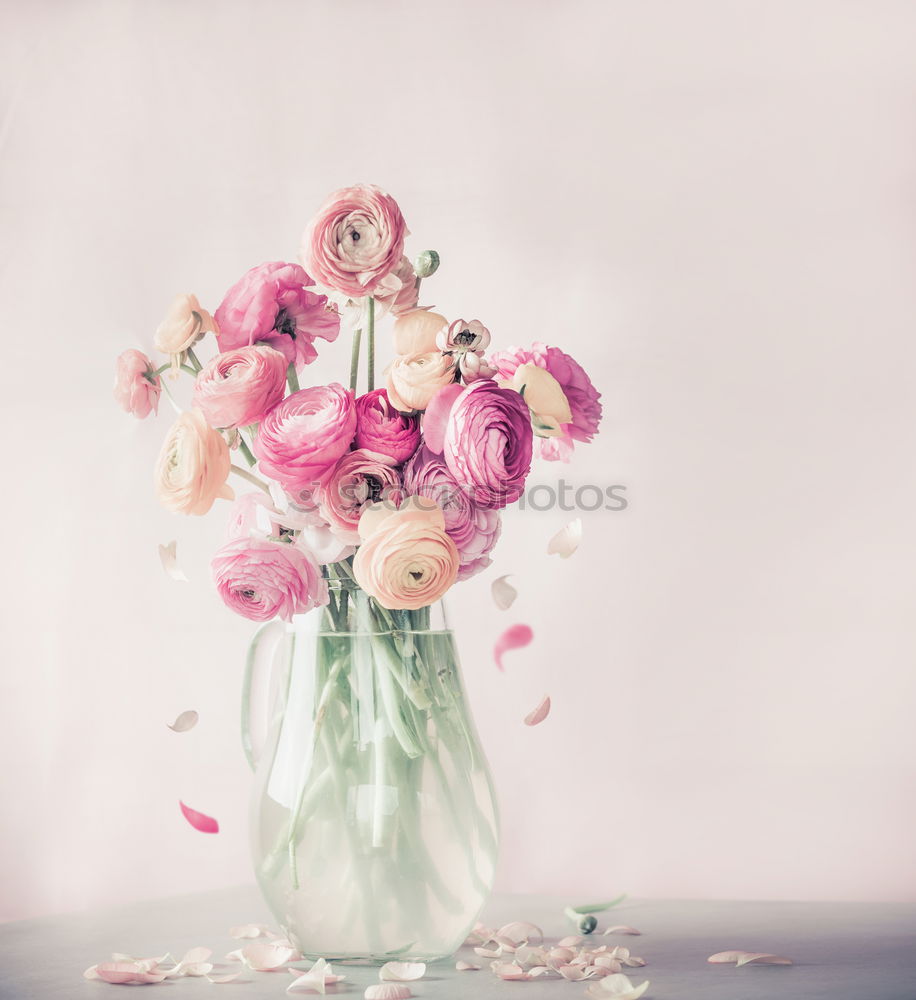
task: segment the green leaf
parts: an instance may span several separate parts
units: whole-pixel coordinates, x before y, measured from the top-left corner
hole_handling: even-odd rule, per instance
[[[579,914],[590,914],[605,911],[619,904],[628,896],[625,892],[611,901],[593,904],[586,904],[578,906],[571,906],[569,909],[573,912]]]

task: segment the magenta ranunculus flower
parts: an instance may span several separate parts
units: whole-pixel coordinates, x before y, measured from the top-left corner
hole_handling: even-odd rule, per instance
[[[502,508],[518,499],[523,490],[532,459],[533,435],[528,408],[520,394],[511,389],[502,389],[491,379],[481,379],[473,382],[453,400],[445,425],[443,456],[456,481],[469,486],[478,506],[490,508]]]
[[[264,342],[283,354],[288,364],[294,364],[297,370],[314,361],[318,354],[312,342],[318,338],[333,342],[337,338],[340,326],[339,314],[324,295],[307,289],[315,283],[302,267],[293,263],[271,262],[253,267],[227,292],[214,317],[219,328],[217,338],[221,352]]]
[[[401,478],[396,468],[383,456],[371,451],[356,449],[343,455],[327,476],[318,493],[318,508],[321,516],[338,539],[348,544],[358,544],[360,539],[358,528],[361,512],[372,503],[385,502],[397,508],[403,496]]]
[[[574,441],[589,443],[598,429],[602,414],[600,395],[584,370],[572,357],[559,349],[537,341],[528,349],[513,347],[490,356],[489,361],[498,371],[497,379],[511,381],[521,365],[532,364],[547,371],[556,381],[566,398],[572,420],[561,425],[559,435],[539,438],[540,455],[545,459],[568,461],[574,448]]]
[[[328,603],[327,585],[316,562],[299,546],[266,538],[240,537],[226,543],[214,555],[211,565],[214,581],[222,599],[231,610],[254,621],[268,621],[277,616],[288,622],[294,616]]]
[[[500,516],[497,510],[481,507],[473,500],[472,491],[458,483],[441,456],[435,454],[426,447],[421,447],[403,469],[404,488],[407,494],[426,497],[435,501],[443,511],[446,531],[455,543],[461,559],[457,580],[467,579],[491,564],[489,553],[495,545],[501,531]]]
[[[356,429],[356,413],[352,393],[337,383],[298,390],[265,414],[261,421],[252,449],[259,462],[261,471],[277,481],[291,495],[312,490],[327,474],[340,457],[350,448]]]
[[[332,192],[306,230],[300,257],[322,285],[353,297],[372,295],[379,291],[385,294],[397,293],[404,282],[394,274],[401,266],[404,241],[409,232],[397,202],[389,195],[374,185],[359,185]]]
[[[113,394],[116,401],[125,411],[141,419],[152,413],[157,413],[161,384],[159,376],[154,374],[154,368],[148,356],[136,349],[128,349],[121,353],[116,360],[116,373]]]
[[[232,428],[256,423],[270,409],[283,399],[286,386],[287,360],[280,352],[264,344],[259,344],[217,354],[197,375],[193,396],[194,404],[202,410],[210,426],[220,428]]]
[[[381,388],[369,392],[357,398],[355,402],[357,423],[355,441],[357,448],[365,449],[389,457],[394,464],[401,464],[415,452],[420,442],[420,425],[416,415],[401,413],[390,404],[385,388]]]

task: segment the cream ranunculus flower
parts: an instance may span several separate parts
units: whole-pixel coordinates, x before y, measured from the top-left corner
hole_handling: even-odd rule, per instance
[[[364,510],[359,523],[359,532],[362,542],[354,558],[353,569],[355,578],[360,587],[386,608],[413,610],[425,607],[440,599],[456,580],[460,562],[460,557],[455,543],[446,532],[443,512],[436,502],[426,497],[409,497],[398,509],[385,502],[373,504]]]
[[[453,357],[437,351],[426,353],[414,353],[396,358],[386,371],[388,400],[395,409],[405,413],[424,410],[432,398],[439,389],[455,381],[455,366]]]
[[[156,348],[163,353],[171,356],[173,365],[177,367],[181,355],[207,332],[218,332],[217,326],[212,316],[202,308],[195,295],[182,293],[173,299],[165,318],[156,330],[154,341]]]
[[[169,510],[189,514],[202,515],[208,512],[217,497],[232,499],[235,495],[226,482],[231,466],[228,446],[222,435],[207,424],[202,413],[198,409],[180,415],[170,430],[158,457],[155,474],[156,489],[160,502]]]
[[[427,353],[437,350],[437,334],[447,328],[447,319],[442,315],[423,308],[416,308],[405,312],[398,316],[393,326],[393,340],[395,352],[401,355],[420,353]]]
[[[514,389],[522,395],[531,412],[533,432],[540,437],[553,437],[563,434],[562,425],[571,422],[572,415],[568,399],[556,378],[540,366],[530,363],[526,363],[518,366],[511,380],[499,383],[504,387]]]

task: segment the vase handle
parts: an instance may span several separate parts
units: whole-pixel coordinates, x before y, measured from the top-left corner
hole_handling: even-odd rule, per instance
[[[253,637],[247,654],[242,693],[241,710],[241,730],[243,750],[252,770],[256,769],[267,735],[270,690],[277,650],[286,632],[284,622],[276,620],[263,625]]]

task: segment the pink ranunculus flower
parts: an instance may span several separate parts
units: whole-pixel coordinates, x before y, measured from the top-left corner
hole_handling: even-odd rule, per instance
[[[440,599],[455,581],[460,563],[457,547],[446,531],[443,512],[430,498],[410,497],[398,509],[383,503],[371,505],[364,510],[360,520],[359,531],[362,542],[354,557],[353,566],[354,577],[362,589],[388,609],[416,609],[427,606]]]
[[[230,540],[241,537],[246,537],[253,533],[267,535],[279,533],[279,527],[282,522],[280,513],[272,502],[271,498],[261,490],[256,490],[237,497],[230,510],[226,528],[226,537]]]
[[[437,334],[448,326],[446,317],[427,308],[414,308],[403,313],[396,318],[392,329],[394,349],[397,354],[402,355],[430,353],[437,350]]]
[[[400,412],[423,411],[439,389],[455,381],[456,370],[451,356],[435,351],[425,354],[412,354],[398,357],[386,368],[388,401]]]
[[[369,505],[379,502],[397,506],[403,497],[401,478],[398,472],[386,457],[362,448],[345,453],[330,472],[318,493],[318,506],[320,515],[340,540],[349,544],[358,544],[360,539],[358,527],[362,511]]]
[[[202,515],[209,511],[217,497],[232,499],[234,494],[226,482],[231,465],[228,447],[222,435],[208,425],[202,413],[197,409],[181,414],[171,428],[159,454],[155,474],[157,492],[161,503],[170,510],[187,514]]]
[[[337,461],[350,448],[356,429],[356,413],[352,393],[337,383],[298,390],[265,414],[261,421],[252,449],[259,462],[261,471],[277,481],[298,502],[297,495],[304,491],[310,491],[322,480]]]
[[[281,353],[298,370],[314,361],[318,356],[313,342],[318,338],[331,342],[337,338],[340,326],[340,317],[335,307],[329,305],[327,297],[308,288],[315,283],[300,265],[281,262],[265,263],[251,268],[226,294],[215,315],[219,328],[217,338],[221,352],[264,342]]]
[[[396,317],[407,311],[415,309],[418,301],[418,291],[416,274],[413,266],[408,258],[402,257],[398,266],[389,277],[388,282],[393,285],[396,280],[400,284],[396,289],[381,287],[376,290],[375,296],[378,306],[386,310]]]
[[[216,355],[197,375],[193,396],[194,405],[199,407],[212,427],[231,428],[252,424],[260,420],[264,413],[282,400],[286,386],[287,362],[283,354],[264,344],[239,348]]]
[[[192,294],[179,294],[173,299],[165,318],[156,330],[154,341],[156,348],[172,358],[173,366],[177,366],[180,356],[207,332],[217,333],[217,328],[213,317],[201,307],[197,297]]]
[[[457,482],[467,484],[473,491],[473,496],[479,507],[500,508],[517,500],[523,491],[532,458],[533,436],[528,408],[519,394],[513,390],[501,388],[492,380],[481,379],[473,382],[453,399],[446,419],[443,446],[444,459]]]
[[[540,436],[539,441],[540,456],[546,459],[569,461],[576,441],[586,443],[591,441],[598,429],[602,414],[600,395],[584,370],[574,359],[560,349],[541,343],[535,343],[528,349],[511,347],[506,351],[493,354],[489,360],[498,370],[498,378],[513,386],[519,368],[524,365],[534,365],[546,371],[562,392],[568,405],[569,421],[557,420],[557,412],[543,414],[548,417],[546,430],[551,431],[550,436]],[[549,393],[550,386],[540,387],[545,396],[554,400],[556,393]],[[552,425],[559,422],[558,433],[553,433]],[[531,402],[538,406],[537,399],[532,397]],[[535,419],[539,411],[533,410]],[[549,409],[556,410],[555,404]]]
[[[226,543],[215,553],[211,565],[213,577],[219,594],[230,609],[246,618],[256,621],[267,621],[277,617],[289,622],[293,616],[326,604],[328,600],[327,586],[315,561],[303,548],[277,540],[249,536],[237,538]]]
[[[355,404],[357,421],[355,440],[356,447],[381,454],[389,458],[393,464],[401,464],[415,452],[420,443],[420,427],[418,418],[414,415],[402,413],[390,404],[385,388],[380,388],[369,392],[357,398]]]
[[[355,297],[396,292],[403,283],[393,275],[401,263],[404,241],[408,231],[399,206],[392,197],[374,185],[360,185],[334,191],[326,200],[306,230],[301,255],[303,262],[323,286]]]
[[[443,511],[446,530],[455,543],[459,553],[460,563],[457,580],[465,580],[490,565],[489,553],[495,545],[501,531],[500,516],[497,510],[477,506],[470,489],[458,483],[441,456],[435,454],[425,447],[421,448],[403,469],[404,489],[410,495],[419,495],[434,500]]]
[[[141,419],[152,413],[157,413],[159,399],[161,392],[161,381],[147,355],[137,349],[127,349],[119,355],[116,362],[116,373],[113,394],[116,401],[125,411]]]

